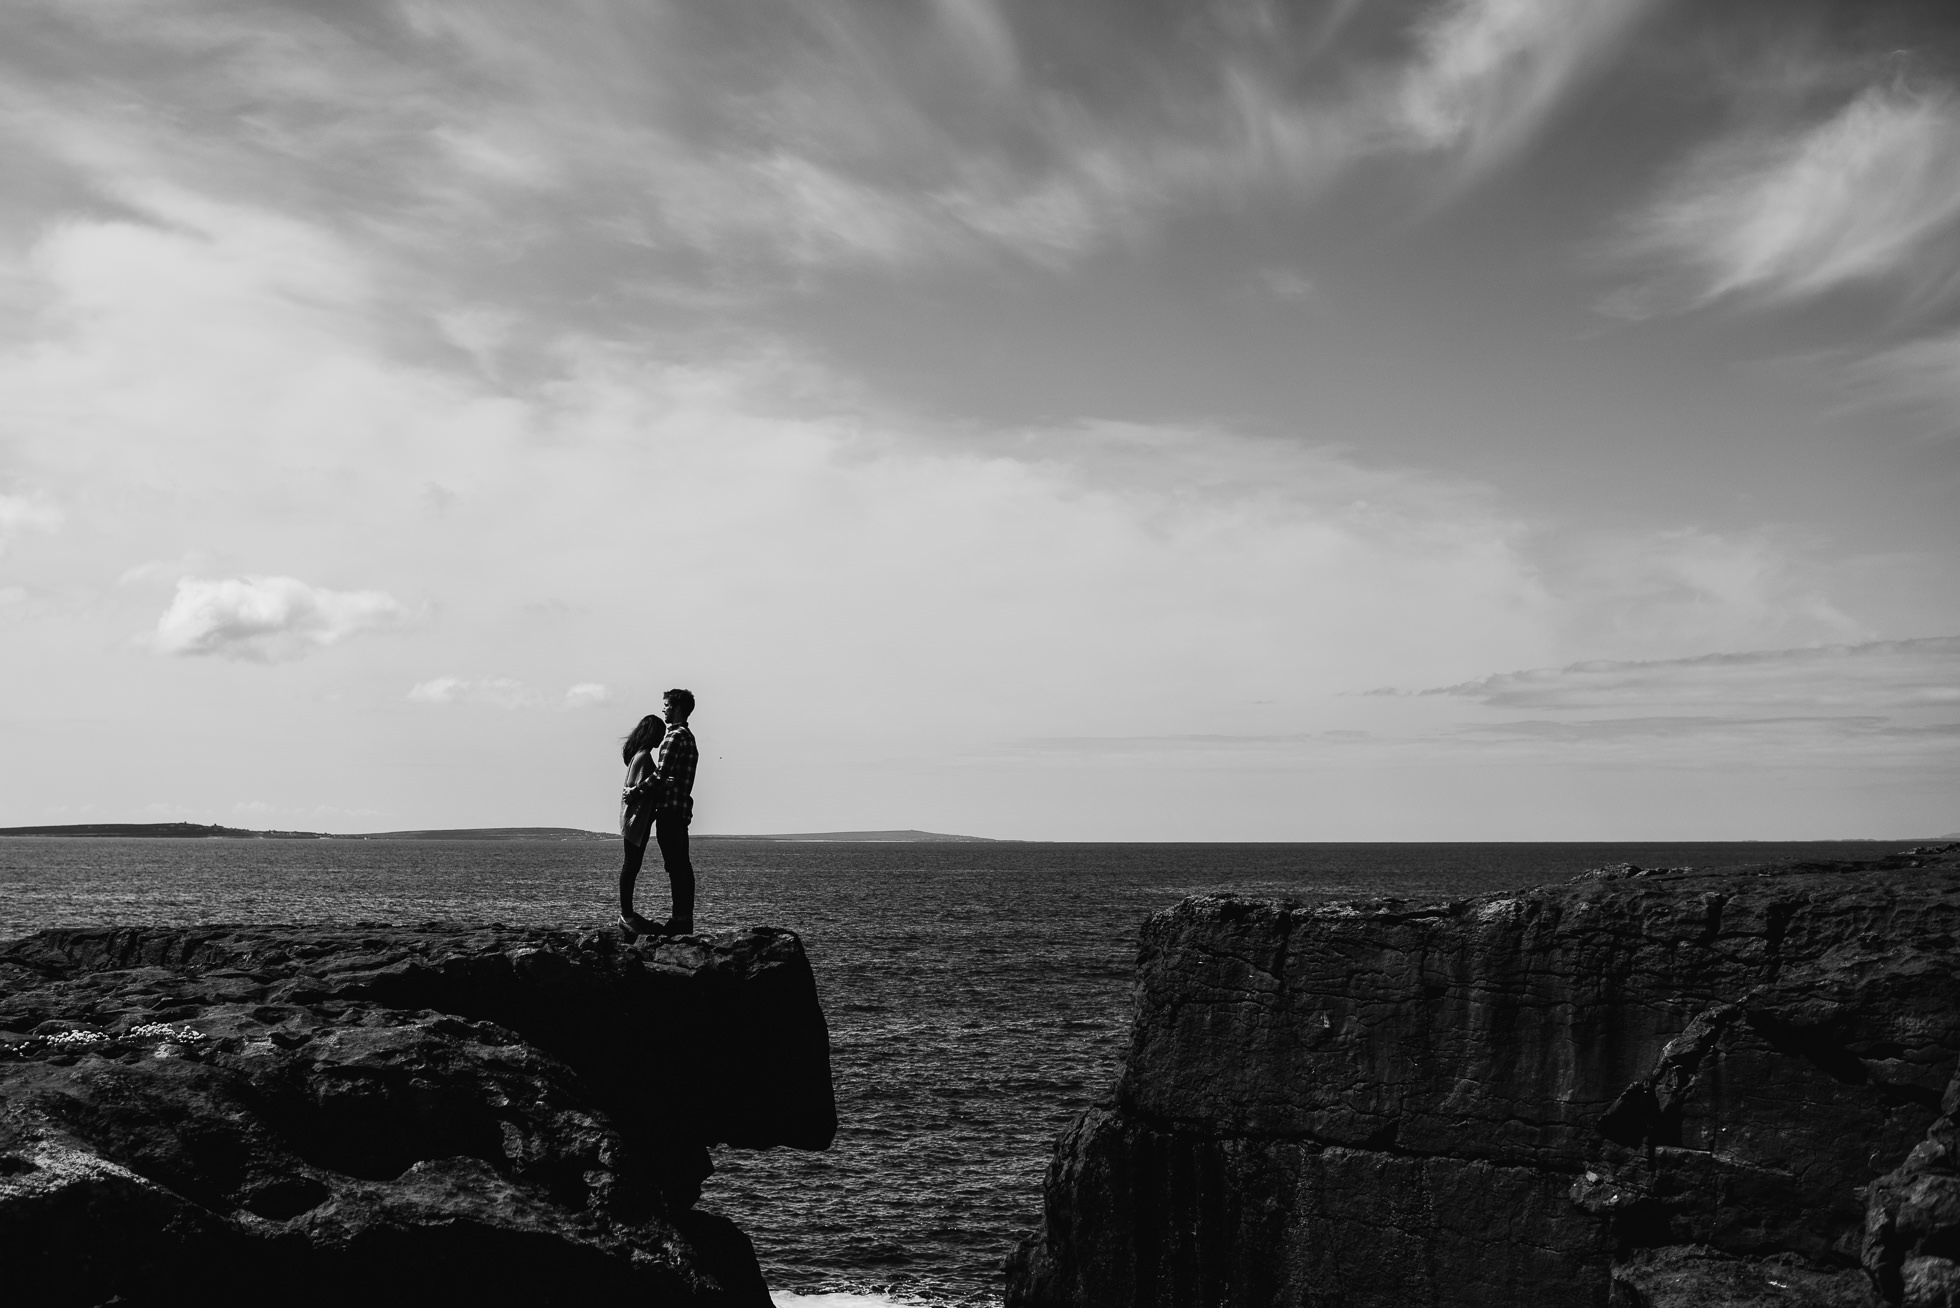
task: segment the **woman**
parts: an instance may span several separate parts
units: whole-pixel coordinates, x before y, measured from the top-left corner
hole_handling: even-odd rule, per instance
[[[628,769],[621,795],[620,828],[624,844],[624,857],[619,880],[619,919],[622,932],[629,944],[640,934],[654,931],[654,925],[633,909],[634,890],[654,821],[659,782],[654,763],[654,754],[666,732],[665,724],[659,716],[650,714],[641,719],[622,745],[622,758]]]

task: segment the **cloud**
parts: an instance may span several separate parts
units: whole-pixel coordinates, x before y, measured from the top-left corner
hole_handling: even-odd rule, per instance
[[[1637,316],[1702,305],[1728,298],[1771,304],[1811,298],[1850,286],[1885,283],[1923,301],[1950,296],[1960,255],[1960,108],[1950,87],[1917,89],[1891,84],[1870,87],[1828,119],[1793,130],[1752,133],[1723,141],[1705,150],[1655,203],[1633,220],[1623,239],[1622,254],[1666,265],[1656,280],[1626,289],[1607,302],[1608,311]]]
[[[1706,654],[1690,658],[1646,661],[1593,661],[1552,668],[1502,673],[1459,684],[1415,692],[1384,692],[1464,699],[1492,707],[1576,711],[1716,705],[1728,710],[1776,711],[1803,708],[1960,711],[1960,636],[1806,648]]]
[[[868,677],[887,685],[895,719],[978,721],[994,695],[1028,694],[1057,713],[1143,700],[1180,681],[1245,685],[1248,697],[1288,697],[1287,688],[1451,679],[1591,648],[1662,653],[1771,639],[1838,639],[1862,633],[1832,606],[1804,554],[1768,536],[1684,531],[1554,541],[1539,537],[1483,483],[1367,460],[1342,447],[1194,422],[1077,421],[1003,428],[956,422],[889,404],[784,346],[723,337],[715,349],[612,345],[568,328],[551,337],[550,371],[521,389],[462,366],[447,371],[399,348],[405,330],[378,294],[385,268],[319,225],[297,232],[223,205],[167,202],[153,220],[70,218],[26,262],[48,307],[35,345],[0,354],[0,395],[14,412],[54,415],[17,428],[16,447],[51,486],[84,485],[125,512],[96,526],[125,558],[184,556],[186,523],[280,551],[300,574],[377,575],[444,599],[450,668],[511,637],[492,617],[548,595],[558,644],[623,650],[651,639],[682,659],[716,660],[737,675],[805,684]],[[334,610],[279,609],[263,631],[204,593],[182,591],[162,627],[165,649],[287,658],[345,634]],[[630,665],[568,667],[559,686],[589,679],[636,695]],[[781,667],[783,631],[848,631]],[[382,626],[406,615],[385,595],[363,616]],[[986,698],[946,694],[941,683],[990,687]],[[166,332],[180,296],[199,311]],[[385,532],[345,533],[346,521],[386,523]],[[428,512],[429,484],[444,487],[442,514]],[[715,618],[665,626],[666,610]],[[300,277],[278,252],[307,251]],[[618,591],[622,567],[645,598]]]
[[[414,685],[407,693],[407,698],[414,702],[430,704],[479,703],[509,709],[536,707],[543,702],[541,696],[518,680],[506,677],[484,677],[471,679],[444,675]]]
[[[25,263],[46,309],[33,345],[0,353],[0,402],[32,418],[12,432],[20,458],[52,487],[89,486],[98,548],[128,559],[183,557],[204,538],[278,554],[298,576],[372,575],[441,599],[458,644],[439,655],[450,668],[509,636],[491,618],[542,596],[565,606],[548,627],[611,650],[652,639],[757,674],[779,660],[783,631],[848,629],[849,639],[801,652],[809,677],[886,677],[921,717],[979,714],[978,703],[932,689],[941,675],[1034,687],[1045,700],[1103,699],[1167,676],[1346,679],[1373,663],[1458,671],[1540,652],[1547,607],[1520,523],[1479,483],[1363,460],[1339,447],[1191,423],[1070,422],[994,429],[893,406],[784,346],[724,337],[713,347],[616,346],[569,328],[552,335],[548,372],[522,388],[400,348],[412,325],[394,317],[378,291],[387,270],[319,225],[290,241],[252,214],[212,205],[171,205],[174,217],[72,218],[44,237]],[[316,591],[302,583],[224,577],[215,565],[185,581],[157,633],[163,650],[282,659],[408,616],[391,595]],[[591,664],[559,675],[630,690],[630,668]],[[1477,633],[1445,651],[1423,634],[1435,623]],[[1065,658],[1037,658],[1026,631],[1054,632]],[[666,632],[663,607],[715,616]],[[314,272],[299,278],[277,251],[297,246]],[[428,512],[430,483],[444,487],[444,512]],[[623,567],[648,601],[618,591]]]
[[[537,709],[552,703],[551,697],[514,678],[504,677],[463,678],[451,675],[443,675],[415,684],[405,696],[412,702],[436,705],[466,703],[488,705],[505,709]],[[565,709],[589,708],[611,702],[614,697],[609,687],[599,683],[587,682],[573,685],[556,701]]]
[[[273,7],[246,9],[195,0],[165,15],[123,7],[112,24],[81,10],[58,10],[44,25],[61,58],[16,55],[0,123],[22,154],[112,196],[137,178],[339,214],[395,248],[405,278],[475,270],[479,282],[534,290],[540,279],[705,299],[739,286],[798,287],[812,271],[970,261],[1001,252],[1051,265],[1148,234],[1168,218],[1265,196],[1309,197],[1369,155],[1456,152],[1476,162],[1499,157],[1530,138],[1561,98],[1611,49],[1648,0],[1441,0],[1416,27],[1412,49],[1385,58],[1342,47],[1354,0],[1304,14],[1269,5],[1202,7],[1186,16],[953,0],[923,6],[728,0],[709,14],[682,3],[601,0],[577,23],[541,23],[520,5],[409,6],[369,24],[327,24]],[[49,72],[81,61],[121,94],[110,97]],[[466,331],[460,347],[485,358],[479,332]]]
[[[1389,101],[1392,129],[1416,149],[1460,151],[1483,160],[1509,151],[1529,137],[1579,77],[1619,43],[1630,24],[1652,5],[1648,0],[1447,0],[1434,8],[1418,28],[1417,53],[1401,76]]]
[[[1082,765],[1139,768],[1165,765],[1234,768],[1290,765],[1335,756],[1352,758],[1384,744],[1387,739],[1372,732],[1342,729],[1306,731],[1250,732],[1198,732],[1149,735],[1051,736],[1014,740],[955,758],[954,765],[1005,764],[1014,766],[1063,767]]]
[[[1349,754],[1360,762],[1428,766],[1453,758],[1485,758],[1489,767],[1586,765],[1630,772],[1723,773],[1729,785],[1767,780],[1766,770],[1906,775],[1910,787],[1931,793],[1951,788],[1960,722],[1960,637],[1937,637],[1793,649],[1766,649],[1657,660],[1600,660],[1508,672],[1419,691],[1388,689],[1369,692],[1369,699],[1423,715],[1419,722],[1378,733]]]
[[[1834,564],[1826,544],[1773,529],[1720,530],[1700,527],[1662,527],[1642,530],[1577,529],[1547,540],[1540,555],[1546,584],[1556,593],[1579,648],[1610,648],[1623,655],[1671,656],[1688,650],[1765,644],[1857,640],[1876,635],[1832,599]]]
[[[30,250],[21,270],[41,307],[32,344],[0,349],[0,405],[28,417],[9,432],[10,454],[59,494],[87,487],[98,573],[220,542],[202,576],[230,576],[235,557],[277,558],[297,576],[382,579],[393,594],[441,596],[445,622],[415,632],[416,672],[402,673],[403,642],[353,642],[296,674],[354,702],[411,697],[430,710],[354,719],[404,746],[488,724],[451,705],[512,708],[494,722],[539,758],[590,750],[595,718],[551,709],[596,697],[556,688],[604,684],[638,704],[669,684],[692,685],[732,750],[781,761],[783,781],[751,770],[744,786],[805,812],[828,777],[866,789],[846,761],[811,782],[807,763],[839,752],[945,758],[1007,736],[1303,735],[1306,742],[1183,747],[1257,770],[1296,754],[1422,761],[1442,737],[1396,746],[1312,733],[1407,704],[1329,700],[1340,686],[1454,684],[1485,669],[1559,663],[1577,650],[1703,649],[1799,621],[1834,631],[1813,570],[1767,536],[1633,536],[1575,565],[1482,482],[1383,462],[1298,434],[1258,437],[1219,423],[1066,421],[1003,427],[921,413],[876,395],[784,345],[734,333],[624,342],[519,314],[508,328],[442,333],[389,304],[391,261],[322,220],[286,242],[243,206],[147,204],[140,190],[115,214],[72,213]],[[182,614],[178,642],[211,652],[281,658],[320,642]],[[835,742],[836,695],[873,688],[847,742]],[[1289,704],[1277,712],[1214,701],[1212,687]],[[549,348],[505,370],[510,341],[529,332]],[[1589,574],[1617,579],[1608,604],[1588,608]],[[1483,706],[1436,697],[1414,706],[1482,714]],[[306,277],[285,266],[285,248],[306,250]],[[487,353],[497,372],[464,363],[463,346]],[[445,512],[428,512],[429,484],[445,487]]]
[[[605,684],[588,682],[574,685],[567,689],[563,697],[563,706],[568,709],[594,707],[613,701],[614,695]]]
[[[1316,298],[1320,292],[1311,278],[1297,269],[1285,267],[1267,267],[1256,270],[1255,279],[1264,294],[1281,301],[1304,301]]]
[[[1863,780],[1884,772],[1909,775],[1913,785],[1952,791],[1954,747],[1960,740],[1960,720],[1901,722],[1888,715],[1834,714],[1763,716],[1740,713],[1669,714],[1583,719],[1531,719],[1464,725],[1439,734],[1429,743],[1443,752],[1468,752],[1495,762],[1533,760],[1623,768],[1663,768],[1679,773],[1761,774],[1767,759],[1783,774],[1854,768]]]
[[[380,591],[335,591],[286,576],[248,576],[218,579],[180,578],[172,603],[160,618],[150,644],[157,652],[172,655],[208,655],[260,662],[300,658],[313,650],[335,645],[359,633],[395,628],[407,619],[407,610],[396,599]]]
[[[1719,735],[1760,737],[1820,731],[1839,735],[1863,735],[1886,730],[1887,718],[1870,716],[1746,717],[1718,715],[1647,716],[1566,721],[1539,719],[1468,725],[1458,729],[1462,735],[1489,738],[1508,738],[1567,743],[1639,740],[1654,737],[1677,739],[1682,737]]]
[[[0,493],[0,553],[4,551],[11,538],[30,530],[48,532],[56,530],[63,524],[64,516],[62,510],[45,494],[28,495]]]
[[[1960,432],[1960,331],[1929,336],[1872,354],[1847,366],[1848,379],[1855,391],[1927,413],[1949,433]]]

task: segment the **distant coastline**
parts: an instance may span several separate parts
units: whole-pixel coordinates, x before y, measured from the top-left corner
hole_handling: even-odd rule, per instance
[[[693,840],[749,840],[808,843],[996,843],[996,838],[931,832],[913,829],[898,830],[847,831],[833,832],[749,834],[694,834]]]
[[[0,837],[70,837],[91,838],[336,840],[451,840],[496,841],[541,840],[573,842],[619,840],[617,833],[558,827],[526,827],[411,830],[348,834],[301,831],[243,829],[214,824],[172,822],[68,824],[0,828]],[[790,842],[877,843],[946,842],[989,843],[992,838],[906,830],[760,834],[695,834],[694,840],[748,840]]]
[[[108,823],[43,825],[0,828],[0,837],[322,840],[618,842],[617,832],[558,827],[515,827],[408,830],[358,833],[241,829],[216,824],[170,823]],[[914,829],[786,833],[693,833],[693,841],[748,841],[790,843],[1000,843],[1000,838],[931,832]],[[1960,832],[1933,837],[1847,837],[1831,843],[1912,844],[1930,839],[1934,843],[1960,840]],[[1711,843],[1741,845],[1781,842],[1735,840]],[[1320,842],[1206,842],[1210,843],[1311,844]],[[1628,842],[1586,842],[1552,841],[1556,844],[1608,844]],[[1508,844],[1537,842],[1471,842],[1439,843]]]

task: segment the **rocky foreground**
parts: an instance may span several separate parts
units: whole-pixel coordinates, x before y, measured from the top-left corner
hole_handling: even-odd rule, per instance
[[[367,1304],[619,1302],[766,1308],[770,1300],[749,1241],[729,1220],[695,1208],[712,1146],[825,1148],[836,1131],[826,1031],[809,964],[795,935],[771,929],[623,945],[609,934],[433,926],[337,929],[248,927],[47,931],[0,947],[0,1301],[41,1305],[209,1303]]]
[[[1852,1308],[1960,1306],[1960,846],[1946,845],[1863,864],[1786,866],[1719,871],[1615,869],[1529,892],[1422,908],[1392,901],[1317,908],[1205,896],[1153,917],[1143,930],[1134,1039],[1111,1102],[1087,1113],[1060,1139],[1047,1182],[1044,1228],[1009,1261],[1009,1308],[1206,1308],[1476,1306],[1495,1308]]]

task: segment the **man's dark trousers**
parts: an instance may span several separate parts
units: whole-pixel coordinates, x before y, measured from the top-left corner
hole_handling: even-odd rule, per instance
[[[689,831],[690,815],[684,812],[659,812],[655,820],[655,838],[670,880],[672,907],[671,926],[682,932],[692,932],[695,891],[695,880],[689,853]]]

